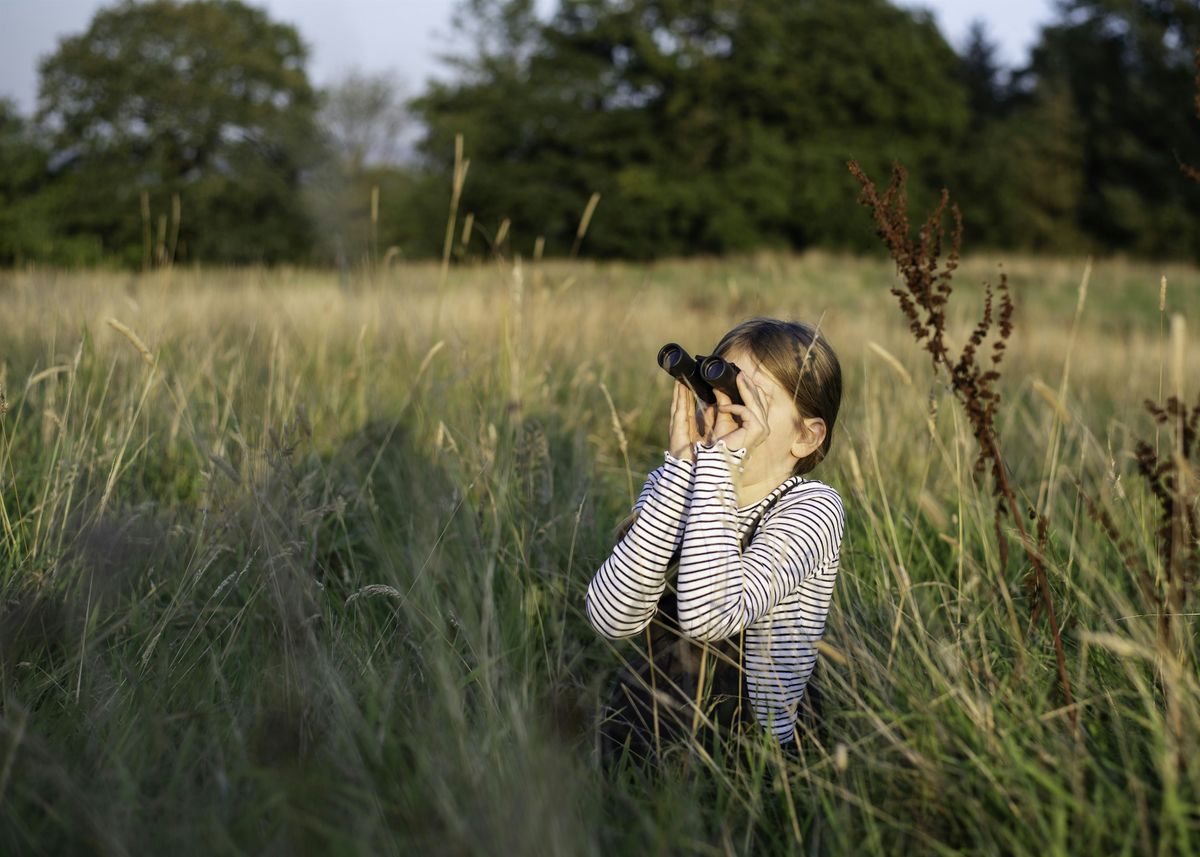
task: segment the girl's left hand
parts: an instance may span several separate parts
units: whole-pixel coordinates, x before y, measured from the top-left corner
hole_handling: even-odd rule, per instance
[[[677,382],[673,385],[674,391],[670,419],[669,444],[668,449],[674,457],[687,461],[693,461],[693,447],[696,442],[705,440],[710,434],[716,415],[714,406],[704,406],[702,411],[697,406],[697,398],[683,382]]]
[[[734,450],[745,447],[748,452],[762,443],[769,434],[764,395],[760,387],[751,383],[740,371],[735,378],[744,405],[736,405],[723,391],[715,390],[718,416],[713,433],[714,440],[724,440],[729,449]]]

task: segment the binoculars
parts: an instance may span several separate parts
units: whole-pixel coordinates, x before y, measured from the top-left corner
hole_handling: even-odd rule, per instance
[[[734,404],[743,404],[735,379],[740,370],[736,365],[717,356],[690,355],[677,343],[669,343],[660,349],[657,360],[660,367],[673,377],[682,381],[706,404],[716,404],[715,389],[724,392]]]

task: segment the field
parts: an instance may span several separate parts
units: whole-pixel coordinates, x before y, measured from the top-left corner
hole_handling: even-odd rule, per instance
[[[1013,530],[1002,566],[988,481],[971,475],[977,447],[960,409],[897,309],[890,261],[814,254],[636,265],[504,260],[468,268],[409,265],[351,276],[294,270],[166,270],[146,275],[28,271],[0,275],[0,622],[0,853],[695,854],[787,853],[1176,854],[1200,850],[1200,704],[1193,600],[1175,621],[1184,670],[1161,658],[1156,608],[1130,572],[1139,562],[1159,588],[1158,507],[1134,461],[1135,443],[1174,444],[1142,405],[1179,391],[1193,403],[1200,374],[1200,270],[1106,260],[968,257],[955,275],[949,329],[952,351],[962,346],[1002,261],[1017,304],[997,425],[1014,487],[1049,523],[1044,553],[1076,705],[1063,704],[1049,627],[1025,581],[1030,566]],[[648,470],[662,462],[671,384],[653,358],[668,339],[702,351],[738,320],[758,314],[817,321],[839,354],[847,382],[830,458],[813,474],[842,493],[848,523],[819,673],[827,723],[803,739],[802,760],[786,761],[765,742],[739,746],[717,766],[686,755],[659,771],[602,774],[593,750],[592,712],[618,656],[585,622],[583,593]],[[1127,545],[1123,552],[1088,512],[1084,497],[1110,516]]]

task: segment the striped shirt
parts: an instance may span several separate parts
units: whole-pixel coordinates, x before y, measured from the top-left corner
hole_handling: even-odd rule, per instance
[[[792,475],[759,502],[738,507],[731,471],[745,459],[746,449],[728,450],[723,440],[710,447],[696,443],[694,464],[664,453],[666,463],[650,473],[635,506],[640,515],[589,582],[585,610],[593,629],[610,640],[638,636],[653,618],[666,582],[667,567],[676,549],[681,547],[676,583],[679,626],[688,637],[710,641],[744,634],[747,693],[758,722],[781,742],[795,741],[795,713],[817,659],[816,643],[821,639],[837,574],[844,519],[842,500],[834,489],[818,481]],[[739,544],[760,509],[783,492],[788,492],[768,510],[744,553]]]

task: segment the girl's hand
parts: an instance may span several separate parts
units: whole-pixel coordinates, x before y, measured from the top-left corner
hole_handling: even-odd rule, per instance
[[[715,390],[718,414],[713,434],[716,440],[724,440],[731,451],[745,447],[748,453],[763,442],[769,434],[765,396],[761,387],[752,384],[740,371],[736,376],[736,382],[744,405],[736,405],[723,391]]]
[[[715,407],[698,408],[695,396],[683,382],[675,382],[671,409],[669,443],[668,449],[675,458],[692,462],[694,444],[706,438],[710,433],[716,417]]]

